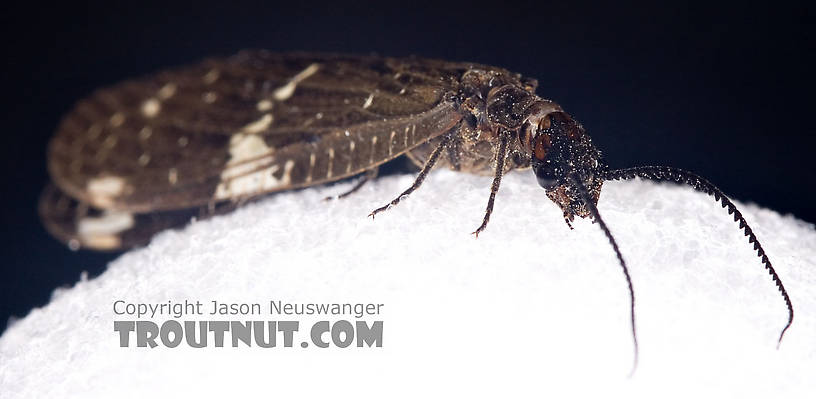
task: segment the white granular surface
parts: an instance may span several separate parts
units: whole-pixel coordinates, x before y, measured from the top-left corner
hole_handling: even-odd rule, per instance
[[[638,181],[606,183],[599,208],[627,259],[635,288],[641,356],[635,376],[627,378],[632,360],[627,287],[613,252],[598,226],[581,219],[570,232],[556,206],[548,200],[530,172],[506,175],[489,228],[476,239],[469,234],[481,221],[491,179],[438,170],[411,197],[373,220],[365,216],[410,185],[412,175],[382,178],[346,200],[323,202],[321,198],[347,190],[352,182],[275,195],[231,214],[158,235],[149,246],[120,256],[101,276],[55,292],[52,301],[11,326],[0,339],[0,397],[209,397],[246,394],[283,397],[530,397],[811,397],[816,390],[816,236],[813,225],[751,205],[737,203],[761,241],[789,291],[797,313],[795,321],[778,351],[775,341],[788,316],[783,300],[735,223],[712,199],[682,186]],[[182,302],[189,300],[268,304],[271,299],[292,303],[335,302],[383,303],[382,313],[364,320],[383,320],[383,348],[222,347],[120,348],[113,321],[136,319],[113,314],[113,302],[148,303]],[[250,316],[185,316],[178,320],[298,320],[302,327],[295,343],[306,339],[314,317],[266,315]],[[161,323],[174,317],[141,318]]]

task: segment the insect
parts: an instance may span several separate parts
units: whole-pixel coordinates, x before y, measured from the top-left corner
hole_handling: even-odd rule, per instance
[[[638,351],[633,287],[622,252],[596,208],[604,181],[643,178],[679,182],[712,196],[734,217],[781,293],[788,311],[788,320],[779,337],[779,343],[794,319],[790,298],[760,243],[735,205],[715,185],[690,172],[665,166],[648,166],[611,170],[580,124],[555,103],[535,95],[537,81],[494,66],[414,58],[395,58],[299,53],[281,54],[250,50],[226,59],[210,59],[194,65],[173,69],[103,89],[80,101],[61,123],[48,149],[48,166],[54,185],[45,189],[38,208],[48,230],[71,247],[112,250],[143,244],[157,231],[186,224],[192,216],[205,217],[228,211],[245,202],[271,192],[310,186],[360,175],[360,181],[346,196],[376,176],[379,165],[405,154],[421,168],[413,184],[388,204],[371,212],[372,217],[401,201],[419,187],[434,166],[445,166],[460,171],[494,176],[484,216],[474,234],[478,235],[488,224],[503,174],[515,169],[531,169],[549,199],[559,206],[569,227],[576,216],[593,219],[609,240],[627,281],[630,298],[630,318],[636,365]]]

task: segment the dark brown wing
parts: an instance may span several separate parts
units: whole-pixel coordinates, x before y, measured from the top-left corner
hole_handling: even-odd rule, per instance
[[[56,186],[47,188],[40,199],[40,216],[50,232],[73,247],[109,250],[144,244],[155,232],[187,223],[192,216],[204,217],[231,209],[235,200],[244,200],[269,192],[317,184],[350,176],[379,165],[439,135],[454,126],[461,117],[454,100],[464,74],[475,67],[510,74],[502,69],[466,63],[451,63],[435,60],[307,54],[277,54],[251,50],[226,59],[213,59],[102,89],[83,100],[65,117],[49,147],[48,167]]]
[[[451,128],[461,117],[450,98],[463,74],[472,64],[459,64],[425,60],[372,57],[273,53],[254,51],[168,71],[100,90],[81,102],[63,120],[49,148],[49,170],[57,186],[69,196],[98,208],[140,213],[193,207],[214,202],[252,197],[264,193],[335,180],[359,173],[389,160]]]

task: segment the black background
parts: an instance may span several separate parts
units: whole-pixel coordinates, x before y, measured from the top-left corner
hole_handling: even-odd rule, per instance
[[[75,282],[82,270],[96,276],[115,255],[85,252],[73,253],[47,235],[36,216],[37,195],[46,182],[45,146],[60,118],[79,99],[98,87],[166,67],[193,62],[209,55],[228,55],[243,48],[327,51],[421,56],[498,65],[539,79],[538,94],[556,101],[585,126],[613,168],[646,164],[665,164],[697,171],[738,200],[751,201],[814,223],[816,212],[813,207],[814,109],[814,23],[812,6],[801,3],[765,2],[757,4],[631,5],[614,2],[610,5],[538,2],[528,6],[511,6],[495,1],[488,5],[401,2],[393,5],[350,5],[339,1],[331,5],[302,2],[281,6],[268,2],[254,6],[227,1],[217,6],[198,1],[149,5],[130,1],[127,5],[67,3],[63,8],[33,4],[3,11],[3,100],[2,185],[3,249],[0,282],[0,331],[10,315],[23,316],[36,306],[45,304],[54,288]]]

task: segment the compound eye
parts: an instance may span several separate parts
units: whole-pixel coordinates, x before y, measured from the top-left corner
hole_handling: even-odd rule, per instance
[[[534,158],[539,161],[544,161],[549,151],[552,146],[551,140],[549,135],[545,133],[541,133],[535,137],[534,141],[533,154]]]
[[[538,182],[542,187],[546,189],[550,189],[554,188],[557,184],[557,179],[555,175],[552,170],[544,165],[539,166],[534,166],[533,168]]]

